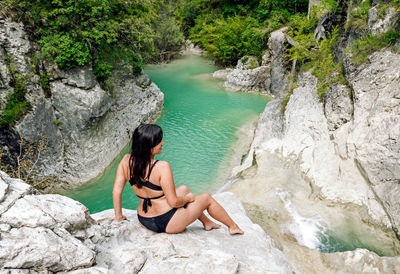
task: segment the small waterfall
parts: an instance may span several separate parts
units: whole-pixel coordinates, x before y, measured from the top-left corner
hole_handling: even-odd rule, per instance
[[[315,216],[312,218],[303,217],[297,212],[290,199],[292,195],[290,192],[277,189],[276,193],[284,204],[284,206],[287,211],[292,219],[292,220],[282,225],[281,226],[282,232],[288,234],[292,235],[296,239],[299,244],[312,249],[318,249],[322,247],[321,239],[326,237],[327,225],[320,216]]]

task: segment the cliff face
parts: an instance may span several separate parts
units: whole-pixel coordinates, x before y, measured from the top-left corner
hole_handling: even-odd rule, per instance
[[[234,174],[239,174],[244,170],[252,166],[259,150],[265,150],[275,154],[279,154],[280,158],[289,160],[296,164],[300,172],[312,185],[314,190],[327,199],[343,203],[349,202],[366,207],[371,217],[377,222],[393,229],[400,239],[399,206],[398,197],[400,182],[400,108],[400,75],[398,71],[400,64],[400,56],[388,50],[382,50],[371,55],[366,63],[358,66],[352,63],[351,52],[341,50],[341,54],[346,84],[337,83],[332,84],[322,100],[316,98],[318,79],[308,73],[301,74],[297,81],[299,87],[295,89],[286,106],[281,99],[270,102],[260,117],[258,128],[248,156],[241,166],[234,169]],[[400,18],[400,13],[391,8],[385,11],[385,17],[377,18],[378,5],[368,11],[368,29],[373,34],[384,32],[392,28]],[[328,19],[321,17],[320,30],[327,30]],[[272,58],[282,56],[270,49]],[[276,35],[271,35],[269,44],[273,44]],[[274,66],[272,61],[271,73]]]
[[[384,246],[384,237],[393,251],[392,255],[399,254],[400,224],[400,204],[398,198],[400,194],[400,72],[400,56],[389,49],[383,49],[370,55],[367,61],[360,65],[353,64],[351,53],[343,48],[336,49],[338,61],[343,62],[344,76],[347,83],[335,83],[330,85],[329,90],[320,100],[317,95],[318,79],[308,73],[301,73],[297,80],[297,86],[286,105],[282,98],[269,102],[260,116],[254,139],[247,156],[240,166],[233,170],[233,176],[240,177],[231,190],[252,210],[262,212],[263,216],[260,223],[288,222],[293,217],[281,216],[276,207],[287,200],[281,197],[289,192],[291,202],[296,204],[296,199],[301,200],[298,205],[310,203],[311,207],[304,211],[318,216],[324,210],[337,210],[331,217],[331,227],[336,227],[335,221],[341,222],[338,216],[344,212],[350,212],[360,219],[360,227],[367,224]],[[383,270],[379,266],[381,259],[377,256],[370,256],[370,265],[364,261],[364,255],[358,254],[361,250],[344,253],[327,254],[301,247],[301,239],[289,232],[289,237],[294,237],[296,244],[285,238],[286,234],[279,228],[278,234],[283,234],[283,250],[295,272],[324,272],[328,271],[361,272],[398,272],[398,264]],[[383,18],[375,15],[380,6],[374,6],[368,11],[367,32],[374,34],[385,32],[398,25],[400,14],[393,9],[386,10]],[[359,266],[358,270],[351,269],[349,264],[337,265],[332,269],[331,260],[339,262],[341,256],[359,257],[350,264]],[[357,33],[345,33],[340,45],[347,46],[353,43]],[[304,265],[304,260],[311,260],[315,269],[311,270]],[[272,233],[273,225],[265,225]],[[398,261],[400,257],[393,257]]]
[[[304,210],[323,217],[326,211],[337,209],[334,213],[330,213],[329,227],[337,226],[334,222],[340,223],[347,212],[352,212],[354,218],[360,218],[363,224],[368,224],[376,237],[380,239],[380,246],[388,245],[397,255],[399,251],[399,216],[400,174],[399,170],[400,156],[400,78],[398,72],[400,65],[400,56],[386,50],[372,54],[368,62],[355,69],[347,78],[353,93],[353,102],[348,97],[347,86],[334,85],[322,103],[316,95],[316,78],[309,74],[301,74],[298,81],[299,87],[295,89],[283,113],[281,99],[269,102],[261,116],[249,154],[241,166],[234,169],[234,175],[241,177],[231,189],[250,209],[255,208],[262,211],[262,222],[268,222],[267,227],[272,234],[271,223],[278,222],[285,223],[293,217],[279,217],[278,209],[281,203],[283,193],[288,192],[293,203],[300,199],[299,205],[310,203],[312,209]],[[356,272],[371,267],[378,272],[399,271],[397,267],[380,270],[381,258],[375,255],[357,254],[360,250],[343,253],[325,254],[283,240],[283,250],[295,271],[306,272],[312,271],[303,264],[305,260],[312,261],[320,273],[327,271],[353,271],[350,267],[359,266]],[[342,256],[360,257],[351,263],[340,266],[333,262],[340,262]],[[301,243],[302,239],[296,236],[296,242]],[[367,264],[365,255],[370,258]]]
[[[20,180],[11,178],[7,174],[0,172],[0,247],[0,273],[15,273],[25,271],[32,273],[45,273],[69,271],[69,273],[218,273],[292,273],[284,254],[275,247],[274,243],[258,225],[252,223],[245,213],[240,201],[231,193],[222,193],[214,196],[246,233],[242,236],[230,236],[226,227],[206,232],[198,221],[192,224],[183,233],[172,235],[164,233],[156,234],[142,227],[138,222],[136,211],[130,210],[122,211],[128,220],[120,222],[112,222],[113,210],[104,211],[90,216],[87,209],[81,204],[69,198],[53,194],[42,195],[37,191]]]
[[[3,108],[7,100],[6,96],[12,89],[10,82],[16,73],[25,78],[26,92],[26,98],[31,106],[31,110],[14,126],[15,134],[20,135],[23,139],[36,145],[42,140],[46,143],[46,149],[42,151],[37,164],[40,176],[52,176],[71,185],[77,185],[95,178],[102,172],[128,143],[133,129],[141,123],[154,121],[161,112],[163,101],[163,95],[156,85],[144,74],[137,76],[130,73],[128,69],[115,72],[112,79],[113,90],[112,94],[106,93],[99,85],[90,67],[84,67],[73,69],[69,71],[61,71],[54,64],[47,62],[36,64],[32,58],[39,47],[28,40],[21,24],[16,23],[5,20],[0,20],[0,62],[1,80],[0,91],[1,103]],[[48,77],[47,88],[43,84],[43,76]],[[15,151],[6,151],[11,157]],[[10,137],[7,143],[13,143]]]

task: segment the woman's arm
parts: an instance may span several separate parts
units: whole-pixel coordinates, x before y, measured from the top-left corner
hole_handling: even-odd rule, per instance
[[[112,193],[114,210],[115,216],[111,219],[120,221],[126,219],[126,217],[122,215],[122,193],[126,183],[126,180],[124,175],[122,161],[121,162],[118,167]]]
[[[171,207],[176,208],[181,207],[190,202],[194,202],[194,194],[190,193],[182,197],[178,197],[176,194],[174,181],[171,168],[168,162],[163,162],[160,163],[161,176],[160,183],[160,184],[166,197],[168,203]]]

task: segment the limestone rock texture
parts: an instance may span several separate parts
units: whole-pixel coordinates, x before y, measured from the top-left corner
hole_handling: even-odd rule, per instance
[[[268,200],[272,192],[282,193],[282,190],[271,185],[271,181],[291,181],[277,176],[270,180],[275,167],[271,162],[276,156],[282,163],[284,169],[290,166],[299,177],[295,183],[303,182],[303,188],[308,190],[304,198],[320,204],[327,203],[329,208],[338,207],[350,208],[361,216],[362,221],[389,234],[395,250],[399,251],[400,203],[398,198],[400,193],[400,56],[388,50],[383,50],[370,55],[368,62],[357,67],[345,68],[348,85],[334,84],[322,100],[317,97],[316,87],[317,79],[307,72],[299,75],[298,84],[284,110],[279,99],[269,102],[260,117],[254,140],[247,157],[240,166],[233,169],[233,175],[245,179],[232,189],[244,203],[250,203],[254,200]],[[363,268],[368,273],[396,273],[399,269],[399,257],[393,257],[391,262],[381,263],[382,257],[366,250],[356,250],[334,255],[323,254],[323,268],[327,267],[327,261],[346,262],[361,260],[371,261],[372,265],[359,268],[356,272]],[[289,255],[291,249],[286,247],[284,251],[294,269],[303,268],[299,272],[308,271],[294,261],[303,259]],[[257,185],[256,180],[265,181],[264,185],[246,194],[240,185]],[[355,271],[355,265],[348,269],[337,267],[332,273],[340,272],[345,273]],[[387,269],[380,264],[392,265]],[[304,194],[298,192],[293,199]],[[271,213],[273,219],[279,218]],[[289,189],[294,187],[285,185]]]
[[[213,273],[293,273],[284,255],[275,245],[271,238],[257,225],[251,222],[239,200],[232,193],[224,192],[214,196],[246,233],[242,236],[230,236],[226,227],[206,232],[198,220],[180,234],[153,233],[139,224],[135,210],[123,210],[123,214],[127,217],[126,221],[118,222],[110,220],[114,214],[112,209],[90,215],[87,208],[78,202],[64,196],[52,194],[42,194],[20,180],[11,178],[5,173],[0,172],[0,247],[0,273],[51,273],[55,272],[68,273]]]
[[[368,12],[368,19],[367,24],[370,31],[372,35],[376,35],[388,31],[388,30],[398,28],[400,21],[400,12],[396,11],[396,7],[390,7],[384,10],[384,14],[380,14],[380,5],[378,4],[371,8]]]
[[[398,198],[400,194],[400,82],[400,56],[387,51],[373,53],[369,58],[369,62],[362,65],[354,72],[348,76],[354,93],[354,117],[352,125],[348,133],[347,144],[347,155],[353,158],[362,175],[386,211],[397,234],[400,235],[400,202]]]
[[[27,90],[26,97],[33,108],[16,124],[15,128],[19,135],[28,142],[37,144],[41,141],[46,142],[46,149],[41,152],[37,165],[39,177],[50,176],[66,183],[62,187],[72,187],[89,181],[100,175],[103,171],[129,142],[130,135],[140,123],[146,123],[154,121],[160,114],[163,104],[163,94],[155,84],[143,73],[139,75],[133,75],[128,68],[121,68],[114,72],[111,80],[113,88],[111,93],[102,89],[95,76],[90,66],[80,67],[65,71],[58,69],[56,64],[45,61],[36,69],[31,57],[39,50],[39,46],[28,40],[22,24],[0,19],[0,104],[5,105],[7,94],[13,90],[9,80],[16,76],[10,72],[10,66],[14,67],[18,74],[25,77]],[[39,78],[46,74],[48,78],[48,87],[43,88]]]

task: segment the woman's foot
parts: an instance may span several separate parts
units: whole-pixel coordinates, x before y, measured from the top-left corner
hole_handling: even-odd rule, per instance
[[[207,231],[209,231],[213,229],[217,229],[221,227],[222,226],[210,220],[209,220],[205,222],[203,222],[204,229]]]
[[[238,234],[244,234],[244,232],[235,224],[229,227],[228,228],[229,232],[231,235]]]

